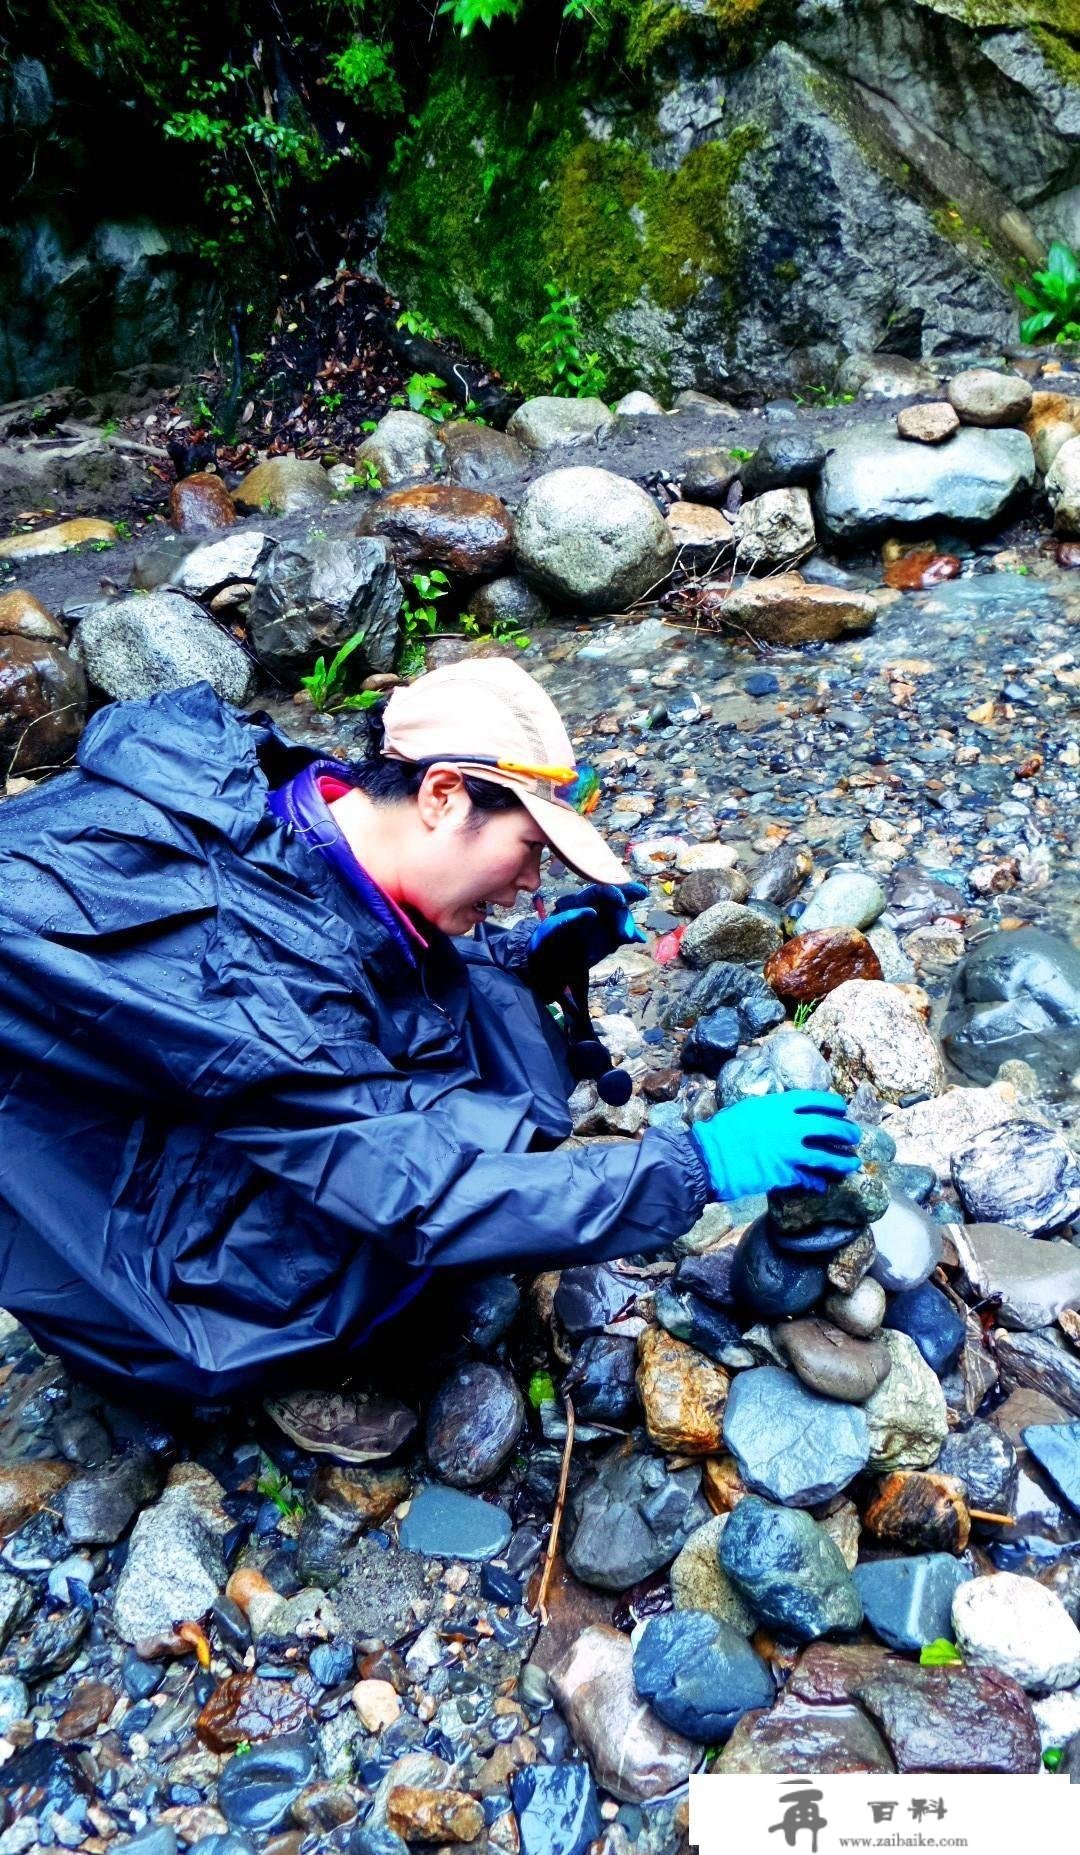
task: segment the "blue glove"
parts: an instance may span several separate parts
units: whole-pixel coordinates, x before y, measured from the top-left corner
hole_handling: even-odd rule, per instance
[[[558,900],[551,914],[534,929],[527,946],[526,971],[530,982],[543,999],[551,1000],[586,977],[588,970],[624,944],[647,941],[647,935],[634,922],[630,905],[648,895],[646,886],[634,881],[621,885],[592,885]]]
[[[861,1163],[854,1150],[861,1136],[861,1128],[846,1117],[846,1103],[838,1094],[817,1090],[793,1090],[743,1100],[692,1127],[691,1134],[706,1165],[715,1196],[721,1200],[733,1200],[793,1186],[823,1192],[839,1176],[858,1170]]]

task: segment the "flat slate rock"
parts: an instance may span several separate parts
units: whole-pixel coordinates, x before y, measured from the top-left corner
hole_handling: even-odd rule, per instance
[[[400,1528],[400,1544],[405,1550],[436,1557],[469,1561],[482,1561],[498,1556],[508,1544],[512,1530],[509,1516],[503,1509],[477,1497],[430,1483],[416,1495]]]
[[[810,1507],[842,1491],[867,1464],[871,1447],[867,1422],[859,1406],[820,1396],[806,1388],[794,1374],[775,1366],[764,1366],[739,1373],[732,1382],[724,1417],[724,1439],[747,1485],[770,1499],[793,1507]]]
[[[786,1694],[775,1709],[744,1714],[712,1768],[713,1772],[789,1776],[804,1773],[812,1777],[845,1773],[892,1774],[896,1769],[885,1742],[860,1707],[853,1704],[825,1705],[808,1704]]]
[[[972,1576],[957,1559],[943,1552],[871,1561],[856,1567],[853,1575],[869,1625],[884,1643],[893,1649],[918,1651],[923,1645],[939,1638],[951,1638],[951,1604],[957,1586]]]
[[[999,1297],[998,1318],[1004,1326],[1030,1332],[1052,1324],[1063,1310],[1080,1306],[1080,1248],[1070,1242],[1037,1238],[1004,1222],[978,1223],[958,1225],[951,1231],[965,1285],[979,1298],[991,1295]]]
[[[1023,1432],[1023,1440],[1032,1453],[1047,1472],[1075,1511],[1080,1514],[1080,1421],[1059,1425],[1030,1425]]]
[[[924,1667],[898,1662],[874,1674],[856,1686],[854,1694],[878,1724],[900,1771],[927,1773],[1035,1773],[1041,1766],[1040,1732],[1027,1696],[1015,1680],[994,1668]]]

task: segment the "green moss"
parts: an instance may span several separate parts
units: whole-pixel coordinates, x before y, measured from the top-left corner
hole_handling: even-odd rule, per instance
[[[798,280],[801,274],[800,266],[792,260],[781,260],[773,265],[773,274],[777,281],[783,283],[792,283]]]
[[[647,209],[646,277],[656,301],[664,308],[674,308],[691,300],[707,277],[719,277],[730,283],[736,267],[738,236],[731,205],[731,190],[748,155],[762,142],[761,132],[749,124],[734,131],[724,142],[714,141],[693,149],[676,172],[656,175],[651,211]]]
[[[973,28],[1025,27],[1044,26],[1066,34],[1077,29],[1077,0],[917,0],[927,9]]]
[[[1032,35],[1045,60],[1058,78],[1067,84],[1080,87],[1080,41],[1066,39],[1051,31],[1035,28]]]

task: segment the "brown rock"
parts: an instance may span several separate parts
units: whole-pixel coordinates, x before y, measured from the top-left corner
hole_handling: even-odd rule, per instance
[[[891,1367],[889,1352],[880,1339],[857,1339],[818,1315],[784,1323],[774,1329],[774,1337],[800,1380],[819,1395],[850,1403],[865,1403],[888,1377]]]
[[[806,1773],[815,1777],[841,1773],[890,1773],[896,1770],[885,1743],[857,1705],[809,1705],[785,1694],[771,1712],[751,1711],[742,1716],[712,1769],[720,1773],[773,1774],[784,1776]]]
[[[635,1688],[632,1667],[633,1650],[629,1637],[612,1628],[595,1626],[585,1629],[550,1673],[551,1688],[575,1739],[591,1763],[597,1782],[623,1802],[639,1802],[663,1795],[685,1784],[701,1750],[665,1726],[641,1700]]]
[[[439,1790],[399,1784],[392,1787],[388,1794],[386,1810],[386,1827],[406,1841],[468,1843],[480,1836],[484,1827],[483,1808],[476,1799],[459,1790]]]
[[[877,1486],[863,1512],[864,1525],[877,1539],[897,1544],[912,1553],[941,1552],[959,1554],[965,1550],[970,1534],[970,1521],[963,1483],[948,1475],[919,1471],[898,1471],[886,1476]]]
[[[247,1614],[254,1601],[272,1599],[276,1602],[281,1601],[279,1594],[262,1573],[252,1567],[241,1567],[230,1575],[224,1594]]]
[[[270,458],[254,467],[243,479],[233,494],[234,503],[242,510],[280,514],[294,513],[320,507],[332,497],[332,484],[320,463],[285,455]]]
[[[1080,541],[1060,541],[1057,545],[1055,552],[1056,561],[1059,566],[1066,569],[1080,569]]]
[[[484,483],[522,473],[527,466],[530,454],[520,441],[505,432],[464,420],[452,420],[439,427],[438,436],[444,448],[448,477],[453,484],[474,489]]]
[[[715,508],[689,501],[678,501],[672,505],[666,517],[667,526],[678,553],[677,565],[689,571],[707,572],[734,543],[734,530],[725,515]]]
[[[400,1700],[393,1684],[386,1679],[363,1679],[354,1685],[351,1698],[359,1718],[367,1731],[375,1733],[383,1731],[398,1718],[401,1708]]]
[[[672,904],[678,913],[695,917],[721,901],[745,902],[750,889],[746,878],[737,868],[722,869],[693,871],[679,881],[672,898]]]
[[[324,1462],[316,1471],[309,1485],[308,1501],[322,1503],[334,1511],[372,1526],[389,1515],[398,1504],[409,1496],[412,1486],[411,1478],[404,1468],[371,1469],[360,1466],[344,1467]]]
[[[680,1069],[669,1067],[649,1072],[641,1081],[641,1094],[646,1101],[654,1103],[676,1099],[681,1085],[683,1073]]]
[[[607,1628],[611,1626],[614,1599],[612,1595],[580,1584],[559,1554],[555,1559],[545,1599],[548,1621],[537,1637],[530,1662],[547,1674],[566,1655],[581,1635],[593,1626]],[[538,1598],[541,1574],[538,1569],[532,1576],[527,1593],[528,1604],[534,1609]]]
[[[1022,426],[1030,414],[1033,398],[1030,384],[1015,374],[1003,373],[994,369],[977,367],[965,370],[954,376],[947,386],[947,396],[965,424],[984,427]]]
[[[919,591],[958,577],[961,572],[961,561],[956,557],[927,550],[909,552],[885,565],[883,576],[886,585],[899,591]]]
[[[812,1704],[840,1704],[850,1701],[857,1685],[897,1659],[891,1651],[875,1643],[840,1644],[819,1640],[808,1645],[802,1652],[785,1688],[785,1693]]]
[[[77,518],[29,533],[16,535],[0,541],[0,559],[25,559],[57,554],[94,541],[116,542],[119,538],[117,531],[112,523],[94,518]]]
[[[1040,1734],[1029,1699],[1014,1679],[994,1668],[958,1667],[923,1668],[898,1659],[855,1686],[855,1696],[879,1724],[900,1772],[1034,1773],[1040,1766]]]
[[[252,1741],[303,1728],[310,1716],[307,1704],[290,1683],[242,1672],[225,1677],[204,1705],[195,1722],[195,1729],[200,1739],[215,1751],[223,1752],[245,1741]]]
[[[717,1455],[709,1458],[703,1465],[701,1491],[713,1513],[717,1515],[727,1515],[750,1492],[740,1475],[734,1458],[729,1455]]]
[[[792,572],[748,582],[725,595],[715,608],[715,618],[722,628],[740,632],[757,642],[789,647],[808,642],[831,641],[870,629],[875,623],[877,608],[874,600],[866,594],[804,581],[800,574]]]
[[[848,979],[881,979],[883,975],[879,959],[872,945],[861,932],[852,928],[825,928],[797,935],[770,957],[764,968],[765,979],[781,998],[793,1003],[817,1001]]]
[[[827,1278],[830,1285],[844,1295],[851,1295],[867,1274],[876,1256],[876,1247],[869,1231],[861,1231],[848,1243],[834,1253],[827,1266]]]
[[[63,1744],[89,1738],[110,1715],[116,1703],[117,1695],[114,1689],[102,1682],[86,1681],[77,1685],[65,1710],[54,1729],[54,1737]]]
[[[15,635],[27,638],[34,638],[62,645],[66,645],[66,634],[63,626],[32,593],[22,588],[13,588],[0,595],[0,635]]]
[[[509,1742],[504,1741],[497,1744],[493,1752],[480,1766],[476,1773],[475,1786],[482,1798],[509,1789],[510,1780],[516,1772],[537,1762],[538,1754],[535,1742],[522,1732]]]
[[[415,488],[390,491],[365,512],[356,530],[358,534],[380,536],[388,542],[400,567],[436,567],[467,577],[491,576],[510,563],[514,530],[507,509],[495,495],[476,490],[443,485],[422,485]]]
[[[939,444],[953,436],[959,428],[960,420],[956,410],[945,401],[907,407],[897,414],[897,431],[901,438],[928,444]]]
[[[62,646],[23,636],[0,636],[0,778],[16,773],[28,774],[64,763],[73,751],[85,722],[87,691],[85,675],[81,665]]]
[[[170,492],[169,511],[171,524],[181,533],[193,535],[211,533],[235,524],[237,516],[233,499],[221,478],[213,472],[194,473],[175,483]]]
[[[360,1795],[352,1786],[324,1779],[306,1786],[292,1804],[290,1813],[293,1821],[301,1831],[310,1832],[330,1830],[353,1821],[359,1813]]]
[[[674,1454],[711,1455],[721,1447],[729,1375],[692,1347],[658,1328],[648,1328],[639,1337],[636,1381],[649,1434],[658,1447]]]
[[[47,1506],[75,1472],[70,1463],[52,1460],[34,1460],[0,1464],[0,1537],[6,1537],[42,1508]]]

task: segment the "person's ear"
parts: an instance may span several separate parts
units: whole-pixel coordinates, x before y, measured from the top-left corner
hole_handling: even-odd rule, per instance
[[[428,830],[461,824],[468,815],[471,805],[461,771],[452,765],[438,763],[426,769],[416,800],[419,818]]]

